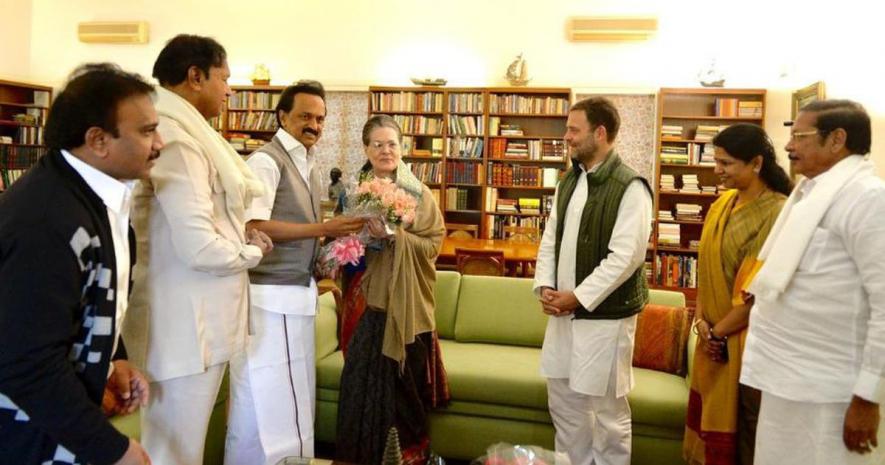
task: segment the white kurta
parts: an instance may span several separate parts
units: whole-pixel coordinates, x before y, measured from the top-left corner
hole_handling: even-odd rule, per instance
[[[875,461],[868,455],[849,454],[841,442],[844,414],[853,395],[884,405],[885,401],[885,183],[875,175],[870,161],[862,161],[870,164],[867,173],[841,188],[816,229],[785,291],[773,302],[757,298],[751,313],[740,382],[764,391],[757,438],[757,464],[881,463],[881,456]],[[797,186],[800,204],[818,184],[828,180],[826,172]],[[807,454],[780,454],[778,450],[807,452]],[[881,439],[885,423],[884,415],[879,430]],[[834,461],[832,457],[851,457]]]
[[[312,278],[309,286],[289,285],[250,285],[252,334],[245,355],[232,359],[232,365],[244,365],[241,376],[231,377],[232,384],[236,386],[232,400],[239,415],[231,416],[225,465],[274,464],[283,457],[292,456],[313,457],[315,401],[315,367],[314,326],[318,295],[316,283]],[[246,215],[249,220],[270,220],[281,173],[271,156],[258,151],[246,161],[265,186],[266,195],[254,200]],[[313,154],[283,129],[276,133],[309,189],[310,172],[314,169]]]
[[[557,216],[556,210],[551,211],[539,249],[534,287],[537,292],[543,285],[561,290],[572,290],[583,306],[591,311],[627,279],[644,262],[652,219],[652,199],[641,181],[633,181],[627,188],[621,201],[609,245],[611,252],[590,275],[576,286],[575,279],[575,262],[577,237],[581,215],[587,198],[588,191],[586,177],[583,170],[567,208],[560,253],[559,263],[554,263]],[[588,395],[602,396],[608,394],[610,379],[615,383],[611,391],[617,398],[626,395],[633,387],[632,366],[632,352],[636,317],[617,320],[575,320],[570,316],[549,317],[541,357],[541,375],[547,378],[568,378],[571,390]]]

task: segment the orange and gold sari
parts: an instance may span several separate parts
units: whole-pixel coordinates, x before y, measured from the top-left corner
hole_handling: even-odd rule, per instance
[[[758,268],[755,259],[787,197],[767,190],[756,199],[737,207],[738,190],[729,190],[711,205],[703,228],[699,252],[698,277],[698,304],[704,318],[713,326],[735,307],[745,304],[742,289]],[[700,339],[695,352],[683,453],[689,464],[732,465],[737,463],[737,439],[740,366],[746,334],[745,330],[730,336],[727,342],[729,358],[727,362],[716,362],[709,358],[702,348]]]

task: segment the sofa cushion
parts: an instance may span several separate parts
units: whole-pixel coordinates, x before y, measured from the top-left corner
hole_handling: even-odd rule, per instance
[[[633,357],[633,366],[666,372],[684,377],[686,370],[686,346],[691,325],[691,314],[686,308],[652,304],[648,304],[639,315],[635,335],[635,347]]]
[[[441,340],[442,358],[446,368],[451,395],[453,400],[525,407],[543,410],[547,408],[546,389],[546,380],[539,375],[540,349],[534,348],[491,344],[469,343]]]
[[[435,296],[435,316],[436,328],[440,338],[447,339],[455,339],[455,324],[459,291],[461,283],[461,275],[453,271],[437,271],[436,275]]]
[[[476,342],[541,347],[548,317],[543,314],[539,303],[532,290],[533,279],[462,275],[455,330],[455,339],[459,342]]]

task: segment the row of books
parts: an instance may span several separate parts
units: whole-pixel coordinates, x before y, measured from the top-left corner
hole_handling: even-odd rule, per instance
[[[465,161],[453,161],[447,163],[446,172],[446,183],[471,184],[480,184],[483,177],[484,165],[480,163]]]
[[[762,117],[763,103],[760,101],[755,101],[741,100],[737,98],[728,98],[722,97],[715,99],[714,106],[714,112],[716,116],[727,117]]]
[[[17,180],[47,152],[46,147],[23,147],[5,144],[0,144],[0,191],[4,190]]]
[[[515,94],[505,94],[503,95],[492,95],[490,102],[490,113],[532,114],[566,115],[569,108],[568,98],[544,96],[527,96]]]
[[[406,163],[410,168],[413,174],[421,181],[426,184],[441,184],[441,163],[431,162],[409,162],[411,163]]]
[[[438,92],[372,92],[371,97],[373,111],[388,112],[404,111],[405,112],[442,112],[444,102],[442,93]]]
[[[545,168],[533,166],[515,165],[496,163],[492,163],[487,178],[487,183],[491,185],[500,186],[515,186],[536,187],[555,188],[557,182],[561,171],[557,168]]]
[[[232,95],[228,100],[228,108],[234,110],[274,110],[279,102],[281,94],[276,92],[248,91],[239,91]]]
[[[484,104],[482,94],[470,93],[449,93],[449,112],[482,113],[484,110]]]
[[[546,139],[542,140],[511,140],[503,138],[492,138],[489,143],[490,152],[489,157],[495,159],[516,159],[531,160],[560,161],[564,160],[565,154],[565,146],[563,141],[559,140]]]
[[[21,126],[16,130],[15,142],[19,144],[38,145],[44,145],[44,128],[37,126]]]
[[[449,118],[448,133],[454,135],[483,135],[484,131],[484,116],[462,116],[450,115]]]
[[[443,123],[442,118],[419,116],[405,115],[392,115],[404,133],[434,135],[438,135],[442,133],[442,129]]]
[[[536,197],[520,197],[516,199],[499,197],[499,189],[492,187],[486,187],[485,210],[489,212],[521,214],[532,214],[547,215],[552,208],[554,196],[547,194]]]
[[[242,152],[248,152],[250,153],[258,149],[267,143],[267,141],[260,139],[255,139],[246,134],[240,134],[234,133],[228,135],[228,141],[235,150]]]
[[[470,137],[461,138],[460,136],[456,138],[450,138],[448,142],[448,157],[467,158],[472,158],[481,159],[483,155],[484,140],[482,138]]]
[[[487,226],[489,233],[491,239],[507,239],[509,235],[505,228],[512,227],[529,228],[537,232],[531,236],[539,236],[534,240],[539,240],[539,237],[546,226],[547,218],[543,217],[522,217],[494,215],[487,218]]]
[[[693,256],[666,254],[658,254],[654,274],[654,283],[661,286],[695,288],[697,287],[697,270],[698,258]]]
[[[680,146],[666,145],[661,147],[660,159],[662,163],[669,164],[679,164],[690,165],[711,166],[715,166],[714,151],[713,145],[709,143],[704,144],[698,143],[690,143]]]
[[[473,203],[472,195],[469,189],[459,188],[447,188],[445,192],[446,199],[445,208],[448,211],[457,211],[470,210],[470,207]]]
[[[228,120],[227,124],[229,129],[235,131],[275,131],[277,127],[276,115],[272,112],[237,112],[233,113],[228,113]]]

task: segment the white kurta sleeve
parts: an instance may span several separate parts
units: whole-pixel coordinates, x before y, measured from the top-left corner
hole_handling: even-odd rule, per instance
[[[187,143],[177,142],[166,146],[151,172],[151,178],[156,198],[171,230],[171,240],[176,253],[185,264],[194,269],[220,276],[232,275],[246,270],[258,264],[262,257],[260,248],[227,238],[218,231],[214,214],[209,162],[195,147]]]
[[[538,250],[533,288],[535,293],[539,295],[541,287],[545,287],[556,288],[556,270],[557,264],[555,258],[555,245],[556,239],[557,217],[556,207],[559,190],[557,186],[554,197],[553,207],[549,213],[544,232]]]
[[[591,273],[578,285],[574,291],[576,297],[583,307],[592,312],[597,306],[626,280],[644,262],[651,229],[652,213],[652,198],[641,180],[634,180],[627,188],[621,200],[609,244],[610,252]]]
[[[266,192],[263,196],[253,199],[251,206],[247,209],[246,216],[247,221],[254,220],[270,220],[277,190],[281,176],[279,168],[269,155],[263,152],[256,152],[249,157],[246,162],[264,186]]]
[[[885,402],[885,193],[880,189],[867,191],[858,199],[852,211],[847,215],[845,227],[846,235],[845,247],[858,269],[870,309],[860,371],[854,385],[853,394],[869,401],[879,403]]]

